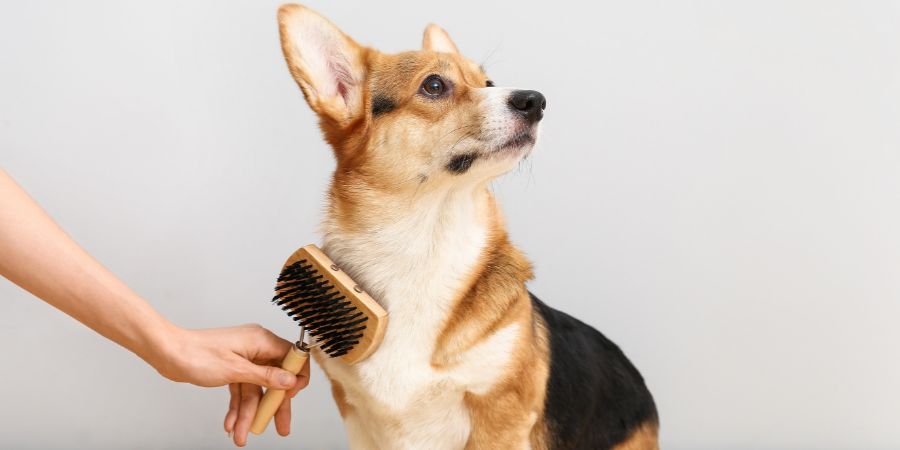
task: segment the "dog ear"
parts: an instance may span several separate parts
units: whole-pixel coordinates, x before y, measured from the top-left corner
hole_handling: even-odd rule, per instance
[[[358,44],[323,17],[309,8],[295,4],[281,5],[278,11],[278,19],[282,49],[291,74],[299,85],[310,107],[321,116],[329,118],[343,125],[362,112],[364,102],[365,58],[366,49]]]
[[[447,32],[442,28],[434,24],[429,24],[425,30],[423,38],[423,50],[458,54],[459,51]]]

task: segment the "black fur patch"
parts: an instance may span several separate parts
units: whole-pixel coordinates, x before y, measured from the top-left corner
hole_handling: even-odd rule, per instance
[[[447,171],[457,174],[462,174],[468,171],[477,158],[477,154],[471,153],[469,154],[464,154],[455,156],[445,167]]]
[[[622,442],[644,423],[659,423],[654,401],[640,374],[617,346],[598,331],[570,316],[548,306],[531,294],[534,311],[544,319],[550,339],[550,375],[548,380],[544,419],[548,427],[551,449],[585,449],[600,450],[609,449]]]
[[[372,112],[374,117],[381,114],[387,113],[395,109],[396,105],[394,101],[386,97],[382,96],[374,96],[372,100]]]

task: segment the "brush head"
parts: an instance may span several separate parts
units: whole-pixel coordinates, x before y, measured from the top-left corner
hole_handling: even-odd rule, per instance
[[[303,259],[288,266],[279,277],[273,301],[285,311],[295,321],[299,322],[321,345],[321,349],[331,357],[343,356],[357,344],[363,335],[368,318],[358,309],[326,279],[316,271],[309,261]]]
[[[361,360],[373,352],[383,337],[387,316],[386,312],[345,273],[338,268],[323,252],[313,245],[308,245],[296,251],[285,264],[277,281],[273,301],[315,338],[322,351],[331,357],[343,357],[348,364]]]

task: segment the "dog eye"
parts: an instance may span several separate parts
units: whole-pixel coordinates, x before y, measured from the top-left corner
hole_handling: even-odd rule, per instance
[[[431,75],[425,79],[421,86],[420,91],[426,96],[435,98],[441,96],[445,91],[446,87],[444,82],[439,75]]]
[[[493,81],[491,80],[487,80],[486,83],[486,87],[494,87],[495,85]]]

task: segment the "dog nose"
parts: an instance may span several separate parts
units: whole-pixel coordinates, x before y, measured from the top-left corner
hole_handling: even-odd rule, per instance
[[[531,123],[535,123],[541,120],[543,116],[543,112],[546,106],[546,99],[540,92],[532,90],[516,90],[511,93],[508,100],[508,103],[512,110],[519,113]]]

